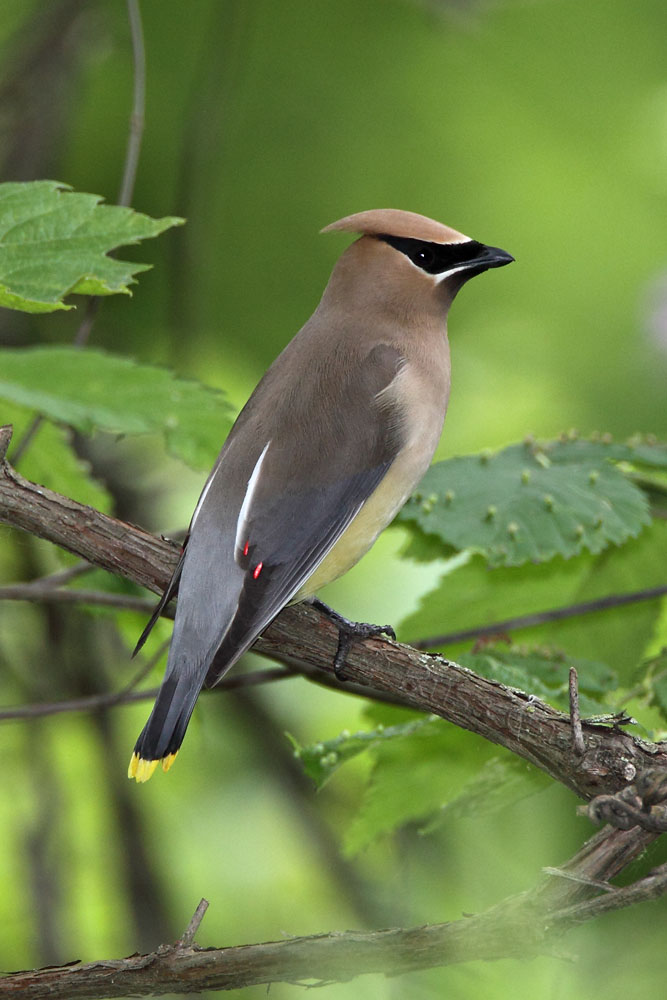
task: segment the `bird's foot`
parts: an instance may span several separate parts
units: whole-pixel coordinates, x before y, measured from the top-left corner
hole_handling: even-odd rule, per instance
[[[382,635],[385,635],[395,641],[396,637],[394,630],[391,626],[380,626],[372,624],[352,621],[344,617],[317,598],[313,598],[310,602],[313,607],[322,612],[335,624],[339,632],[338,645],[333,664],[335,676],[340,681],[347,680],[344,670],[346,658],[350,648],[355,642]]]

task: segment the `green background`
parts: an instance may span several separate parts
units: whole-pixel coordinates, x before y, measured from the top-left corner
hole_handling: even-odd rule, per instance
[[[268,364],[309,315],[347,238],[317,231],[342,215],[377,206],[419,211],[515,255],[516,263],[466,286],[450,315],[454,386],[439,458],[569,429],[667,434],[667,248],[665,239],[667,155],[667,8],[662,0],[420,2],[408,0],[143,1],[148,68],[146,128],[133,206],[149,216],[185,215],[188,224],[122,256],[155,264],[128,297],[104,301],[92,335],[94,346],[172,368],[226,390],[238,408]],[[246,700],[226,695],[202,698],[175,768],[140,788],[125,781],[126,760],[149,707],[144,704],[99,717],[69,716],[0,728],[3,780],[0,788],[2,968],[119,956],[179,936],[202,895],[212,902],[197,939],[201,945],[236,944],[351,927],[419,924],[457,918],[534,884],[542,867],[564,861],[592,831],[571,794],[556,786],[485,821],[460,820],[422,838],[413,823],[340,863],[337,851],[354,819],[368,764],[350,764],[318,795],[294,777],[285,729],[307,743],[364,725],[359,701],[293,679]],[[114,201],[120,181],[131,101],[132,64],[124,3],[5,0],[0,18],[0,180],[54,178]],[[558,958],[469,965],[389,980],[377,975],[325,989],[325,998],[466,997],[565,998],[650,996],[664,989],[665,901],[607,917],[570,935]],[[127,652],[141,627],[140,617],[125,616],[119,637],[106,618],[5,604],[0,610],[3,700],[10,704],[118,688],[133,675]],[[98,439],[93,458],[113,482],[117,508],[156,531],[173,532],[187,523],[204,478],[168,458],[156,443]],[[443,566],[399,561],[405,530],[394,528],[354,572],[322,594],[344,614],[382,622],[413,616],[406,638],[418,634],[420,598],[435,586]],[[69,314],[28,318],[4,311],[0,319],[0,340],[7,345],[70,342],[78,321]],[[1,529],[2,579],[23,579],[57,565],[53,553]],[[474,616],[476,590],[471,572],[458,599],[431,612],[443,630],[487,619],[487,604]],[[655,628],[655,615],[632,634],[633,647],[615,647],[628,681]],[[481,753],[481,741],[461,733],[443,769]],[[581,623],[557,634],[573,654],[594,655]],[[618,566],[609,590],[651,585]],[[570,600],[575,565],[554,570]],[[297,997],[301,987],[278,984],[271,997]]]

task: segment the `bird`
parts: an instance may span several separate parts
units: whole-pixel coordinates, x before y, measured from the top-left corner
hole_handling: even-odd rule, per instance
[[[234,423],[196,505],[178,564],[134,651],[140,649],[165,606],[178,593],[173,632],[164,679],[149,718],[136,743],[127,775],[140,783],[149,779],[160,761],[165,772],[174,763],[201,688],[214,686],[286,605],[306,600],[331,613],[341,635],[335,666],[342,678],[346,650],[352,641],[392,629],[350,622],[327,607],[315,596],[321,587],[345,573],[363,556],[406,501],[429,466],[443,429],[450,388],[450,358],[447,331],[447,314],[457,292],[471,277],[515,260],[508,252],[479,242],[426,216],[397,209],[359,211],[327,226],[321,232],[353,233],[358,236],[339,257],[315,312],[264,374]]]

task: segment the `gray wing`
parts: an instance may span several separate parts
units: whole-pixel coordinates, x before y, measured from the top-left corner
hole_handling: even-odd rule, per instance
[[[234,556],[235,568],[243,572],[242,584],[237,592],[235,609],[206,677],[207,686],[213,686],[281,609],[291,600],[338,540],[385,475],[401,446],[400,419],[378,403],[378,395],[396,376],[403,361],[398,351],[386,345],[379,345],[335,387],[341,396],[331,399],[331,387],[313,378],[320,403],[304,392],[269,440],[248,508],[238,520]]]
[[[180,570],[178,607],[165,679],[152,714],[134,752],[146,759],[156,759],[175,752],[182,740],[194,704],[204,681],[210,687],[226,672],[311,575],[379,484],[402,446],[402,421],[396,409],[377,399],[399,372],[403,359],[395,348],[378,344],[361,362],[338,374],[334,385],[324,372],[305,372],[303,385],[293,399],[278,398],[271,378],[262,381],[235,425],[195,512]]]

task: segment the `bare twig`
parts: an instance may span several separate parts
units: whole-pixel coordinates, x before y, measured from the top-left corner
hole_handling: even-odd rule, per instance
[[[609,911],[663,895],[667,890],[667,865],[633,884],[599,896],[597,883],[612,879],[650,844],[652,836],[642,831],[622,831],[606,829],[590,839],[562,869],[578,878],[544,878],[531,890],[508,898],[481,913],[448,923],[370,932],[347,931],[234,947],[199,949],[184,937],[175,947],[165,946],[148,955],[16,973],[0,979],[0,996],[20,1000],[68,1000],[112,997],[199,993],[208,990],[231,990],[253,985],[286,982],[318,983],[347,981],[363,973],[381,973],[388,976],[475,960],[494,960],[507,957],[524,958],[552,952],[555,944],[568,929]],[[197,922],[200,907],[190,925]]]
[[[93,571],[96,568],[87,562],[81,561],[71,566],[47,575],[41,578],[42,583],[54,587],[60,587],[73,581]],[[39,581],[32,581],[36,583]]]
[[[210,903],[203,897],[199,903],[184,933],[177,943],[177,948],[186,949],[192,948],[194,943],[194,939]]]
[[[647,876],[628,886],[620,887],[614,890],[613,895],[600,896],[594,899],[582,902],[562,910],[551,918],[554,928],[561,922],[571,925],[575,923],[581,923],[609,912],[642,902],[658,898],[667,892],[667,864],[663,864],[654,870]]]
[[[145,115],[146,64],[142,22],[138,0],[127,0],[128,17],[130,28],[133,59],[133,102],[122,180],[119,191],[117,202],[119,206],[129,206],[133,195],[143,134]]]
[[[569,672],[569,691],[570,719],[572,734],[572,743],[574,752],[582,757],[586,750],[582,728],[579,706],[578,675],[575,667],[570,667]]]
[[[417,649],[431,649],[485,636],[491,636],[501,633],[580,616],[581,615],[640,602],[654,600],[667,594],[667,584],[623,594],[614,594],[594,600],[576,603],[558,608],[517,616],[492,623],[413,640],[410,644]]]
[[[131,203],[135,183],[144,125],[146,71],[145,66],[145,52],[141,16],[138,0],[127,0],[127,4],[133,55],[133,102],[130,117],[130,124],[124,159],[123,172],[117,204],[126,207]],[[100,297],[94,296],[88,299],[83,316],[73,339],[73,346],[83,348],[87,345],[100,304]],[[12,455],[12,462],[16,467],[32,442],[44,419],[41,414],[37,414],[30,423],[19,442],[15,445]]]
[[[41,415],[35,416],[26,429],[23,435],[12,450],[12,460],[15,465],[18,465],[25,452],[31,443],[34,437],[38,431],[44,419]]]
[[[138,678],[120,692],[114,693],[95,695],[49,703],[39,703],[0,709],[0,723],[19,720],[29,720],[71,712],[86,712],[106,710],[120,705],[155,699],[159,688],[150,688],[139,691],[133,690],[134,686],[148,671],[145,667]],[[216,685],[215,691],[227,691],[241,689],[289,679],[295,676],[293,671],[281,667],[264,669],[226,677]],[[148,663],[148,669],[152,669],[156,661],[163,654],[167,643],[163,643],[158,652]]]
[[[556,868],[548,866],[544,866],[541,870],[543,873],[554,877],[564,878],[592,888],[598,889],[605,892],[616,892],[616,887],[605,881],[584,876],[572,871],[568,871],[561,868]]]
[[[28,583],[7,585],[0,588],[0,600],[28,601],[33,603],[66,604],[81,604],[135,611],[150,614],[156,604],[152,599],[104,591],[80,589],[70,590],[52,586],[41,581]],[[173,618],[173,609],[166,608],[162,617]]]

